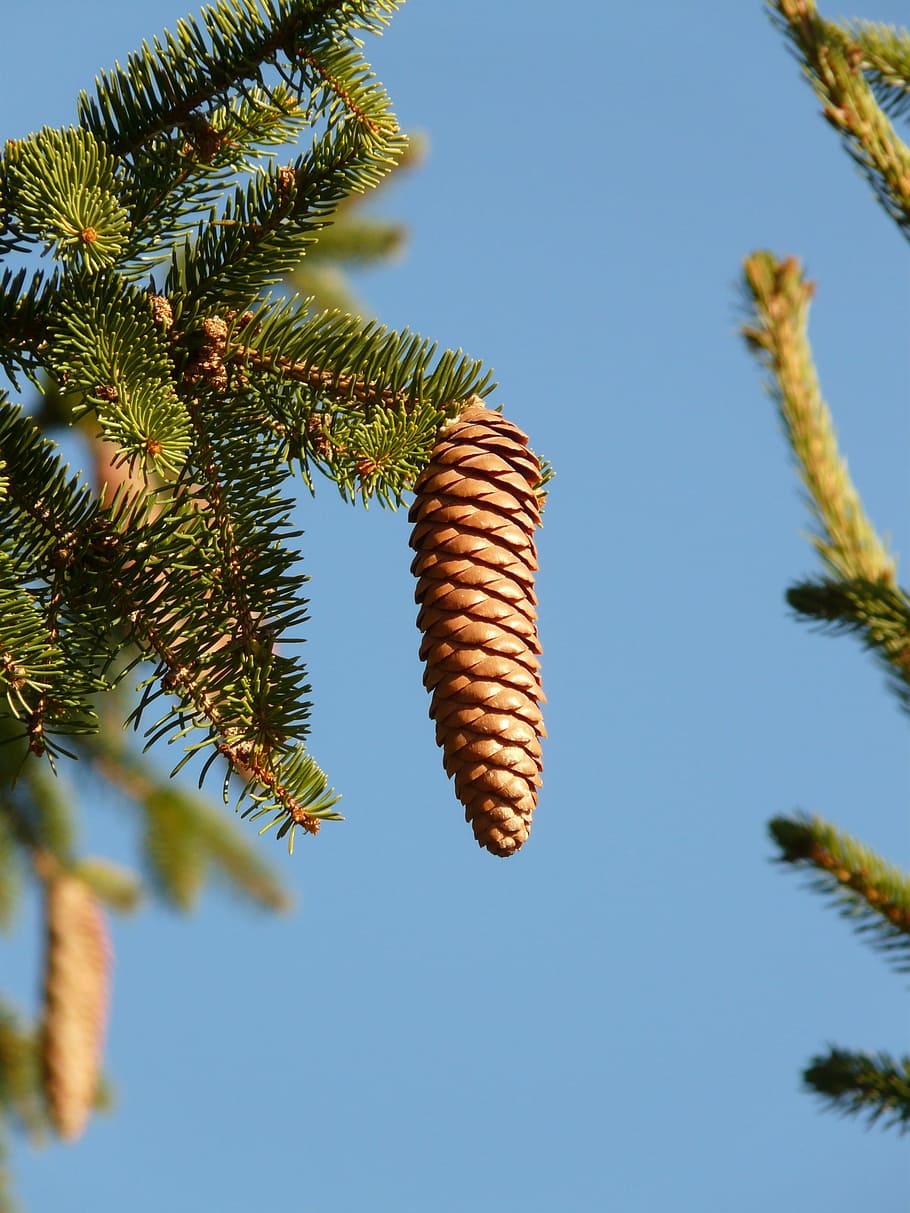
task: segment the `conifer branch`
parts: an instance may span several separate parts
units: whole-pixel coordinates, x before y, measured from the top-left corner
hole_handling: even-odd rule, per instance
[[[896,1127],[901,1134],[910,1130],[910,1057],[896,1059],[885,1053],[875,1055],[832,1048],[828,1054],[815,1057],[802,1075],[807,1088],[819,1096],[830,1109],[846,1115],[865,1115],[871,1125],[881,1120],[886,1127]]]
[[[138,808],[144,819],[144,859],[155,891],[177,909],[192,909],[208,876],[213,873],[229,880],[230,886],[264,909],[286,911],[291,902],[277,875],[229,819],[198,797],[172,781],[163,782],[139,756],[116,744],[107,730],[80,743],[81,751],[99,774]]]
[[[55,751],[51,735],[94,731],[98,719],[89,696],[111,685],[98,670],[99,660],[111,659],[116,651],[105,603],[92,594],[80,594],[99,560],[104,561],[108,537],[98,524],[97,509],[86,486],[69,477],[56,448],[16,406],[0,405],[0,458],[9,482],[0,506],[0,569],[4,569],[6,606],[18,595],[19,608],[3,618],[4,688],[9,713],[26,724],[32,750],[37,754]]]
[[[189,619],[168,614],[160,628],[152,616],[138,607],[130,610],[134,636],[144,650],[155,654],[160,662],[155,679],[163,692],[176,693],[181,701],[147,732],[147,748],[160,739],[179,740],[197,728],[203,730],[203,740],[185,748],[184,758],[171,774],[175,774],[194,753],[209,747],[228,761],[230,771],[240,774],[246,781],[241,798],[253,801],[243,816],[278,810],[270,826],[283,822],[279,837],[291,832],[300,826],[306,833],[317,834],[321,819],[340,820],[330,807],[338,800],[326,787],[325,776],[300,746],[288,756],[281,721],[282,704],[261,699],[262,690],[268,695],[270,669],[280,664],[262,648],[259,657],[263,668],[246,663],[249,671],[237,689],[232,689],[233,661],[220,667],[204,663],[218,653],[198,653],[191,639],[183,633]],[[284,716],[307,714],[307,705],[300,706],[299,695],[284,706]],[[129,719],[136,725],[149,698],[145,698]],[[249,711],[249,694],[257,695],[256,710]],[[296,679],[295,663],[285,662],[285,669]],[[136,601],[133,597],[124,597],[124,607]],[[123,585],[116,586],[117,595],[123,594]],[[220,695],[211,688],[225,688]],[[225,801],[229,783],[225,779]],[[230,632],[219,634],[222,641]]]
[[[131,221],[118,196],[115,158],[90,132],[76,128],[59,130],[46,129],[24,140],[8,142],[5,151],[5,203],[14,216],[8,227],[24,241],[41,241],[55,259],[89,275],[115,263],[124,251]]]
[[[291,276],[295,282],[299,273],[312,267],[314,262],[327,262],[336,267],[340,264],[360,266],[387,259],[397,254],[404,245],[407,235],[406,229],[401,223],[373,218],[352,217],[342,213],[342,218],[335,220],[321,233],[319,241],[307,254],[306,261]],[[306,296],[308,292],[301,288],[299,294]]]
[[[111,703],[131,670],[147,662],[132,725],[159,699],[165,710],[144,732],[149,747],[164,739],[182,749],[171,778],[198,756],[200,787],[213,765],[224,763],[223,800],[241,783],[236,809],[288,841],[340,818],[326,777],[306,750],[310,704],[305,665],[284,649],[307,616],[285,485],[297,464],[307,485],[313,465],[332,478],[343,495],[398,505],[417,480],[442,423],[493,389],[488,371],[463,353],[344,314],[313,315],[312,301],[264,298],[361,194],[377,186],[408,152],[387,96],[360,53],[362,32],[380,32],[398,0],[216,0],[197,23],[189,18],[98,79],[95,95],[80,99],[79,125],[8,143],[0,160],[0,254],[47,254],[56,265],[50,274],[5,271],[0,278],[0,368],[38,383],[48,403],[35,421],[0,396],[0,742],[0,830],[0,920],[13,913],[19,875],[44,885],[48,903],[44,1072],[47,1103],[36,1115],[69,1138],[80,1133],[95,1098],[109,969],[103,904],[127,912],[144,890],[131,870],[75,854],[73,789],[30,755],[79,757],[139,809],[149,882],[177,908],[190,908],[206,875],[220,876],[267,909],[285,908],[285,893],[235,824],[110,741]],[[515,547],[513,497],[526,520],[537,521],[538,470],[516,498],[515,476],[537,466],[522,437],[505,461],[494,451],[482,470],[483,526]],[[0,1113],[25,1123],[39,1083],[38,1038],[0,1009]],[[344,256],[384,254],[401,239],[396,228],[341,221],[316,259],[322,267]],[[92,485],[71,478],[41,428],[76,421],[91,444]],[[531,621],[535,559],[506,577],[517,629]],[[277,149],[308,130],[312,142],[292,164],[279,164]],[[483,727],[499,730],[514,695],[505,684]],[[469,775],[477,785],[490,738],[483,736]],[[146,292],[137,282],[162,262],[171,274],[153,277]],[[487,663],[487,683],[503,674],[499,657]]]
[[[823,116],[841,135],[848,152],[870,181],[881,204],[907,235],[910,231],[910,150],[897,135],[861,71],[864,54],[863,46],[851,39],[851,30],[820,18],[814,0],[768,0],[776,22],[790,41],[816,94],[823,103]]]
[[[222,511],[222,522],[212,530],[179,485],[166,509],[151,518],[151,499],[120,498],[103,514],[79,485],[65,481],[51,444],[14,410],[0,434],[0,455],[7,439],[17,444],[8,501],[19,508],[8,522],[23,561],[42,551],[51,592],[47,602],[53,620],[66,618],[68,627],[55,633],[73,658],[56,698],[41,692],[26,721],[35,753],[50,746],[49,728],[73,732],[97,728],[97,717],[87,718],[75,691],[99,686],[92,672],[100,643],[125,624],[145,656],[158,659],[163,691],[176,692],[189,710],[178,704],[154,729],[151,737],[180,737],[201,726],[209,744],[249,781],[244,790],[257,813],[273,808],[287,815],[288,828],[316,833],[321,818],[337,819],[325,778],[310,758],[285,744],[309,714],[299,664],[273,654],[276,632],[297,622],[302,614],[294,582],[282,576],[294,555],[276,543],[282,527],[275,515],[288,507],[268,496],[264,486],[282,479],[267,451],[255,451],[243,416],[225,418],[236,440],[225,445],[223,458],[234,462],[223,478],[235,488],[254,483],[258,497],[247,505],[244,552],[239,553],[231,538],[232,519]],[[187,465],[188,477],[198,470],[211,497],[221,494],[217,475],[203,455],[202,465]],[[191,624],[191,615],[173,604],[203,602],[206,611]],[[200,562],[211,548],[207,579],[200,579]],[[259,604],[252,607],[249,592],[256,587]],[[200,645],[199,628],[206,629],[206,642]],[[95,591],[100,578],[104,586],[103,598]],[[29,669],[18,662],[11,669]]]
[[[68,869],[73,863],[75,832],[72,805],[55,777],[49,775],[46,767],[31,763],[27,780],[23,780],[24,788],[17,789],[18,795],[6,797],[2,805],[9,833],[17,846],[26,854],[32,871],[43,879],[55,873]]]
[[[130,212],[133,226],[127,252],[125,272],[146,274],[151,266],[171,257],[171,247],[178,237],[197,227],[203,215],[208,215],[219,200],[226,180],[239,170],[256,170],[263,158],[274,156],[273,147],[297,140],[310,121],[295,92],[279,84],[267,90],[254,87],[211,111],[206,117],[195,117],[168,135],[159,135],[151,146],[136,154],[128,171]]]
[[[132,155],[156,135],[190,122],[197,112],[225,99],[231,90],[248,81],[263,85],[263,66],[285,57],[293,63],[303,48],[314,50],[362,30],[378,34],[398,5],[396,0],[221,0],[201,10],[201,26],[191,16],[176,22],[176,34],[166,32],[128,57],[126,67],[98,74],[95,97],[80,95],[79,120],[123,158]]]
[[[815,290],[795,258],[780,260],[768,252],[756,252],[744,261],[744,282],[753,317],[742,329],[745,340],[771,373],[769,390],[775,399],[820,531],[813,541],[824,562],[838,577],[895,584],[896,566],[866,515],[839,451],[830,413],[822,398],[806,333],[809,303]]]
[[[20,1015],[4,1002],[0,1002],[0,1108],[5,1116],[10,1118],[35,1142],[41,1141],[48,1126],[41,1090],[40,1061],[40,1050],[36,1032],[25,1026]]]
[[[910,877],[855,840],[819,818],[820,817],[775,818],[769,825],[770,833],[780,849],[779,861],[813,871],[810,888],[831,900],[861,935],[876,948],[886,953],[899,972],[910,972]]]
[[[12,1186],[8,1166],[8,1151],[2,1121],[0,1121],[0,1213],[21,1213],[21,1207],[15,1199],[12,1190]]]
[[[228,334],[225,358],[243,368],[269,372],[305,385],[332,405],[355,403],[369,410],[402,408],[411,412],[419,402],[456,415],[470,396],[486,396],[495,388],[490,372],[458,350],[445,352],[434,364],[438,346],[408,330],[398,333],[375,321],[365,323],[359,318],[340,313],[325,313],[309,318],[304,302],[294,299],[265,305],[256,315],[244,315]]]
[[[363,138],[361,130],[348,126],[341,130],[331,129],[313,143],[312,150],[289,165],[255,175],[245,189],[236,189],[221,215],[202,225],[197,239],[174,251],[165,289],[168,294],[190,295],[199,304],[209,302],[241,311],[253,305],[265,287],[276,284],[295,267],[346,196],[372,188],[393,167],[406,141],[393,124],[387,120],[378,137]]]
[[[894,686],[905,709],[910,710],[910,596],[901,588],[884,583],[858,579],[839,581],[827,579],[820,581],[806,581],[791,587],[787,593],[787,602],[799,614],[837,632],[850,632],[860,635],[865,647],[880,656],[893,678]]]
[[[870,21],[855,21],[848,26],[851,39],[862,52],[862,66],[879,106],[893,118],[904,118],[910,109],[910,34],[908,30]]]
[[[38,349],[46,333],[50,302],[55,296],[55,280],[48,281],[41,273],[30,274],[25,267],[15,271],[6,269],[0,277],[0,365],[19,391],[18,373],[22,373],[37,384],[39,372],[43,365]],[[0,391],[0,405],[6,402],[6,394]]]
[[[142,884],[138,876],[128,868],[104,859],[89,857],[75,862],[71,867],[72,874],[91,890],[97,901],[122,914],[132,913],[139,907],[143,896]]]
[[[903,701],[910,705],[910,599],[897,585],[895,564],[866,515],[838,449],[831,417],[821,395],[806,332],[809,303],[814,291],[795,258],[780,260],[767,252],[757,252],[745,260],[744,282],[750,316],[742,335],[770,373],[770,389],[795,456],[818,529],[813,541],[830,576],[791,587],[787,601],[802,615],[841,630],[854,631],[887,665]],[[910,151],[896,135],[885,111],[896,115],[907,110],[910,40],[894,31],[864,23],[839,26],[820,17],[814,0],[768,0],[773,20],[785,34],[823,106],[823,116],[841,134],[848,152],[870,181],[879,201],[906,234],[910,236]],[[887,954],[899,971],[910,972],[910,877],[819,817],[775,818],[769,828],[783,862],[811,872],[810,887],[828,898],[868,941]],[[910,1057],[900,1061],[836,1049],[814,1059],[803,1075],[806,1085],[835,1109],[907,1128],[910,1123]]]
[[[94,409],[105,437],[119,447],[123,461],[163,474],[178,472],[186,462],[192,425],[174,388],[174,370],[166,338],[157,324],[149,296],[117,279],[100,277],[87,288],[61,294],[48,327],[50,371],[72,392],[82,393],[81,403],[73,412],[74,421]]]
[[[305,258],[288,274],[288,285],[307,301],[307,307],[311,314],[331,312],[365,315],[367,310],[354,293],[345,270],[348,266],[371,267],[394,258],[404,249],[408,231],[403,225],[361,213],[364,195],[355,195],[341,203],[320,233],[318,242],[309,246]],[[375,189],[382,189],[404,172],[410,171],[424,160],[428,142],[421,133],[407,135],[407,144],[395,165]]]
[[[21,883],[15,834],[8,820],[7,796],[0,790],[0,931],[6,932],[10,927],[18,907],[21,888]]]

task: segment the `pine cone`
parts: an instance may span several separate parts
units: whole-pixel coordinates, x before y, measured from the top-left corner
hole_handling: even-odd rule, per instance
[[[96,1095],[107,1014],[110,973],[110,949],[105,921],[101,910],[88,888],[76,877],[64,874],[53,878],[48,885],[46,907],[47,942],[43,1042],[44,1084],[51,1120],[62,1138],[73,1140],[82,1134]]]
[[[541,479],[538,460],[527,448],[527,438],[511,421],[479,404],[471,404],[442,432],[428,464],[415,483],[416,498],[408,517],[414,525],[410,543],[417,553],[410,568],[417,577],[418,626],[424,635],[420,653],[425,663],[424,684],[432,694],[430,710],[444,762],[479,844],[498,856],[511,856],[527,840],[541,782],[543,721],[533,574],[537,568],[534,531],[541,518],[535,488]]]

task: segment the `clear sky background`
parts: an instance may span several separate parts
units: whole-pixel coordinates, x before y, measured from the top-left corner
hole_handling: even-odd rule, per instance
[[[285,919],[253,913],[213,891],[189,920],[154,907],[114,925],[117,960],[108,1059],[120,1105],[75,1147],[17,1148],[12,1162],[25,1209],[58,1213],[242,1213],[644,1213],[897,1208],[907,1188],[906,1150],[897,1137],[825,1114],[799,1088],[799,1068],[828,1045],[907,1050],[903,982],[789,872],[773,867],[765,822],[776,813],[817,809],[900,864],[908,864],[906,724],[877,669],[851,640],[822,637],[788,617],[784,589],[817,567],[805,537],[807,518],[773,408],[737,335],[739,263],[756,246],[801,256],[818,283],[811,333],[824,388],[867,510],[900,552],[910,551],[907,245],[852,167],[758,0],[621,4],[411,0],[369,53],[406,129],[428,131],[432,151],[424,168],[382,199],[413,231],[407,259],[358,283],[373,312],[487,360],[501,384],[496,398],[557,469],[540,541],[540,616],[548,706],[545,784],[529,845],[507,863],[478,850],[440,765],[420,677],[405,514],[345,507],[331,485],[299,508],[312,611],[307,653],[315,697],[312,750],[344,797],[346,821],[300,842],[292,860],[270,837],[261,840],[285,873],[298,905]],[[189,10],[180,0],[5,5],[0,102],[4,138],[73,119],[75,95],[96,73]],[[32,908],[4,948],[4,987],[34,1007],[39,924]],[[127,815],[105,802],[86,813],[90,848],[129,860],[135,839]],[[908,11],[898,0],[870,0],[860,16],[899,23]]]

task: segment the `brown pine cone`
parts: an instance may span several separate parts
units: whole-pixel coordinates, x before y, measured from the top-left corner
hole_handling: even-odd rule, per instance
[[[535,489],[541,480],[538,460],[527,448],[527,436],[503,416],[473,402],[441,433],[428,464],[415,483],[416,498],[408,516],[414,525],[410,543],[417,553],[411,567],[418,580],[415,597],[420,606],[417,623],[424,636],[420,652],[426,666],[423,682],[432,695],[430,710],[444,762],[479,844],[498,856],[515,854],[527,838],[541,783],[543,722],[534,576],[537,566],[534,531],[541,518]]]
[[[48,884],[46,907],[47,952],[45,963],[45,1000],[43,1037],[44,1086],[51,1120],[61,1137],[72,1141],[82,1134],[97,1092],[108,1003],[110,975],[110,949],[104,915],[87,886],[78,878],[65,874],[52,878]]]

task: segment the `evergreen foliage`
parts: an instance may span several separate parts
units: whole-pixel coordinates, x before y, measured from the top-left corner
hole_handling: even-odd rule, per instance
[[[821,17],[813,0],[768,0],[772,17],[787,39],[822,105],[823,116],[841,136],[846,150],[869,181],[880,204],[906,235],[910,229],[910,149],[898,136],[884,108],[879,103],[875,94],[889,93],[901,97],[906,89],[906,73],[901,86],[895,86],[907,48],[907,34],[882,25],[875,27],[835,23]]]
[[[866,1115],[870,1124],[880,1121],[886,1126],[893,1126],[905,1133],[910,1127],[910,1057],[897,1060],[885,1053],[872,1055],[833,1048],[826,1054],[813,1058],[803,1075],[806,1086],[833,1110],[845,1115]]]
[[[174,745],[174,776],[189,763],[200,784],[215,770],[224,801],[288,843],[338,819],[336,795],[306,747],[311,703],[305,667],[294,649],[307,618],[303,574],[290,521],[294,475],[313,492],[319,476],[335,484],[345,500],[400,505],[427,461],[441,425],[494,388],[482,364],[409,331],[395,332],[355,314],[339,271],[346,264],[387,258],[401,246],[401,228],[364,217],[357,203],[414,154],[363,55],[363,35],[382,32],[398,0],[218,0],[105,72],[79,100],[75,123],[7,143],[0,164],[0,364],[18,395],[27,381],[42,393],[38,405],[0,396],[0,920],[12,920],[24,882],[67,891],[85,912],[84,949],[99,951],[107,911],[129,912],[149,891],[180,911],[190,909],[212,875],[263,909],[285,909],[287,895],[244,829],[178,781],[164,780],[120,731],[125,718],[148,745]],[[80,1132],[96,1061],[84,1056],[77,1074],[58,1038],[72,988],[95,1011],[102,1003],[101,962],[94,988],[78,979],[80,948],[59,911],[47,929],[50,973],[43,1024],[0,1006],[0,1110],[5,1124],[31,1132]],[[79,851],[77,797],[67,775],[67,757],[83,762],[83,785],[106,791],[139,815],[143,876]],[[54,438],[74,424],[89,451],[87,472],[71,475]]]
[[[761,251],[745,259],[743,289],[750,317],[742,329],[745,340],[769,374],[768,384],[799,472],[816,529],[812,539],[824,567],[824,578],[800,582],[787,592],[788,603],[800,616],[835,631],[855,633],[884,666],[904,708],[910,706],[910,595],[898,585],[896,563],[867,516],[839,451],[830,411],[823,400],[807,336],[808,307],[814,291],[796,259]],[[869,180],[876,196],[904,233],[910,232],[910,151],[896,134],[889,118],[904,117],[910,92],[910,41],[906,32],[866,22],[836,24],[821,17],[813,0],[768,0],[772,18],[783,31],[823,107],[823,115],[842,137],[848,152]],[[769,825],[781,862],[811,872],[810,888],[821,894],[904,973],[910,969],[910,876],[819,817],[777,817]],[[905,1130],[910,1127],[910,1058],[835,1049],[814,1059],[804,1072],[805,1084],[831,1108]]]
[[[910,650],[906,641],[910,632],[910,598],[900,587],[862,579],[845,579],[840,581],[826,580],[801,582],[787,591],[787,602],[799,615],[833,631],[856,634],[866,648],[878,656],[905,710],[910,710]]]
[[[901,870],[885,862],[871,850],[818,817],[781,818],[772,819],[768,829],[780,852],[779,861],[810,870],[812,874],[810,887],[828,898],[857,931],[892,959],[899,972],[910,972],[910,882]]]

